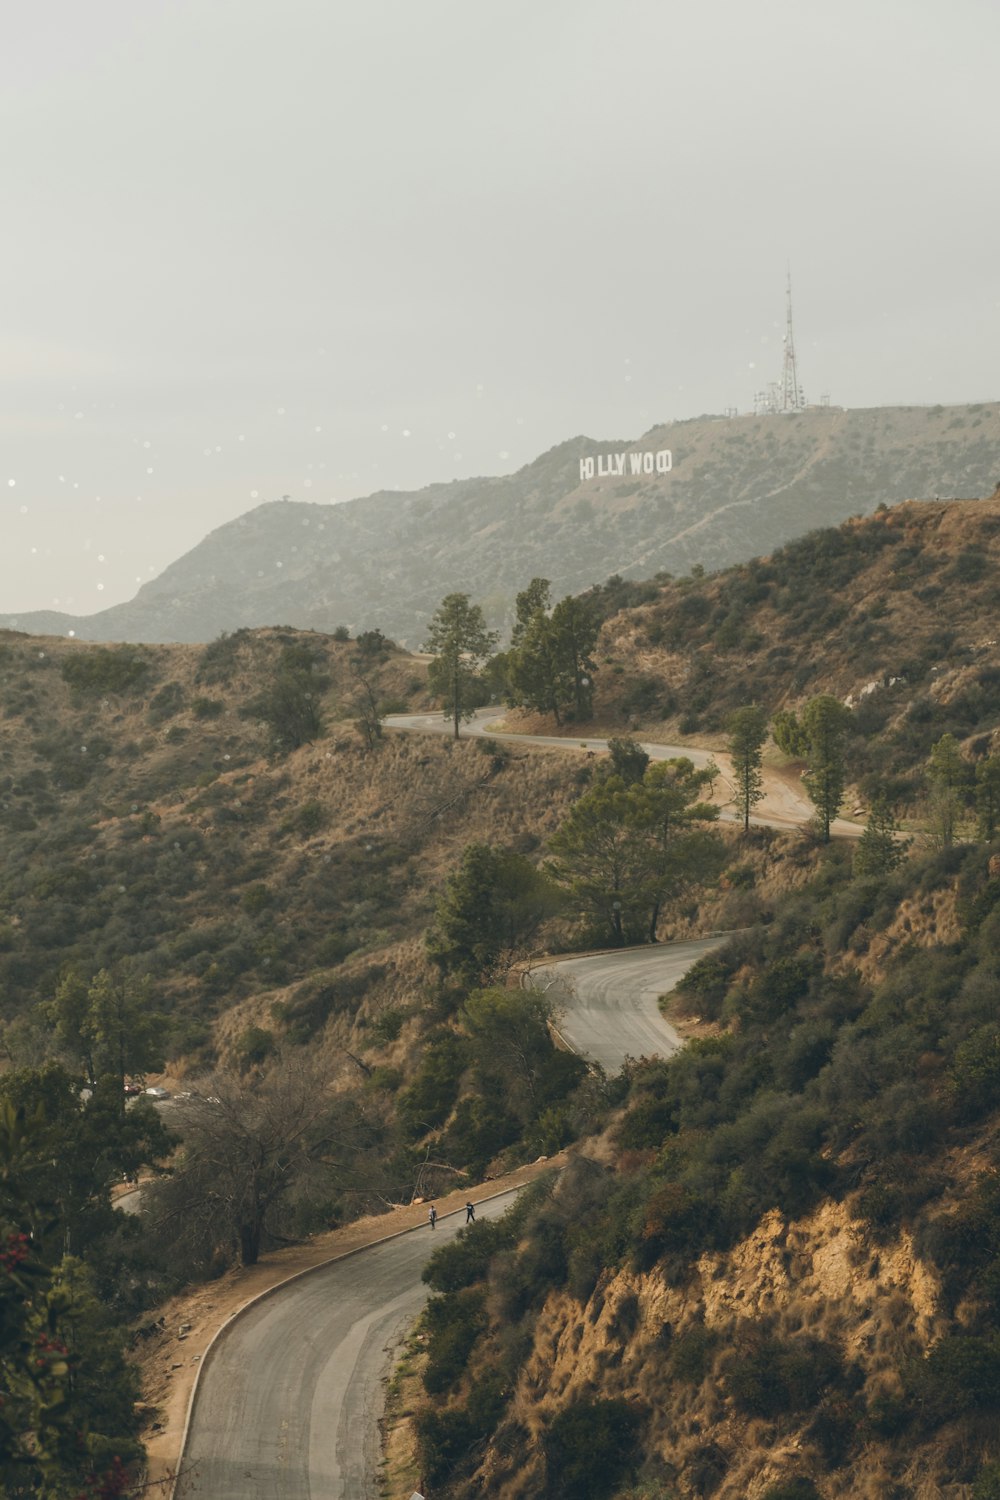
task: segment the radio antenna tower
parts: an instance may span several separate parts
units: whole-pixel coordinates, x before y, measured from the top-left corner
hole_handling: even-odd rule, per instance
[[[806,405],[805,396],[799,387],[794,346],[792,312],[791,279],[789,266],[787,276],[787,302],[786,331],[784,337],[784,356],[779,409],[784,412],[801,410]]]

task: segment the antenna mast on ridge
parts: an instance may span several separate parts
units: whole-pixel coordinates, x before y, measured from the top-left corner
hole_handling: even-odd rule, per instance
[[[786,331],[784,337],[784,353],[780,405],[782,411],[796,411],[802,409],[806,404],[804,392],[799,389],[793,333],[790,267],[787,276],[787,302]]]
[[[799,412],[807,406],[805,393],[799,385],[793,333],[790,267],[787,274],[786,303],[786,328],[783,338],[783,365],[781,379],[769,382],[765,389],[756,393],[754,397],[754,411],[756,415],[770,415]],[[829,396],[824,396],[822,405],[829,405]]]

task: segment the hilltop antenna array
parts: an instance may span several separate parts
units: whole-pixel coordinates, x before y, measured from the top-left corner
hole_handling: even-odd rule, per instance
[[[757,415],[776,414],[801,411],[806,405],[805,395],[799,384],[794,344],[790,268],[787,275],[786,300],[786,329],[783,340],[783,368],[780,382],[770,382],[766,390],[756,394],[754,398],[754,410]]]

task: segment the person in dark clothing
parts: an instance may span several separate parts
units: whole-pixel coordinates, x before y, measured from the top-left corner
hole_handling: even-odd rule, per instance
[[[475,1222],[475,1206],[470,1200],[466,1205],[466,1223]]]
[[[432,1230],[435,1228],[437,1216],[436,1208],[434,1204],[431,1204],[429,1210],[429,1225]]]

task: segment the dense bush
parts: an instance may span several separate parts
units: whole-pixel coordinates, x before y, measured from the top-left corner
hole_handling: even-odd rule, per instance
[[[840,1354],[829,1344],[805,1336],[783,1341],[750,1325],[737,1334],[735,1346],[724,1367],[724,1386],[739,1408],[749,1415],[770,1418],[786,1412],[800,1412],[815,1407],[825,1389],[844,1378]]]
[[[451,1111],[457,1099],[459,1082],[468,1062],[468,1048],[464,1038],[453,1032],[441,1032],[428,1046],[410,1085],[400,1094],[399,1105],[401,1117],[412,1135],[419,1136],[443,1123]]]
[[[546,1466],[545,1495],[553,1500],[607,1500],[634,1466],[636,1437],[641,1424],[639,1416],[627,1402],[620,1400],[578,1400],[567,1405],[554,1418],[543,1439]]]
[[[443,1293],[459,1291],[485,1278],[493,1258],[500,1250],[508,1249],[515,1243],[518,1221],[516,1217],[508,1215],[499,1220],[480,1220],[460,1230],[457,1238],[437,1249],[422,1274],[422,1279],[436,1291]]]
[[[143,683],[150,672],[150,663],[138,655],[133,647],[87,649],[64,658],[60,670],[65,681],[77,692],[93,694],[110,693],[122,693]]]
[[[925,1359],[912,1362],[905,1370],[907,1392],[912,1408],[923,1423],[932,1427],[976,1411],[995,1411],[1000,1405],[1000,1332],[983,1335],[950,1335],[935,1344]]]
[[[452,1389],[463,1373],[473,1346],[486,1325],[484,1288],[470,1287],[450,1297],[435,1297],[428,1303],[424,1316],[424,1326],[428,1334],[427,1359],[423,1377],[424,1388],[432,1395],[440,1395]]]

